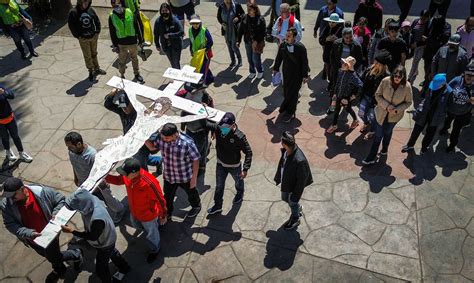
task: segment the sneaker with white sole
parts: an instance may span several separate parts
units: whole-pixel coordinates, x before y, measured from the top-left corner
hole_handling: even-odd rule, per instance
[[[258,72],[256,76],[257,79],[262,79],[264,74],[263,72]]]
[[[212,215],[217,213],[222,212],[222,208],[218,207],[214,205],[214,206],[210,208],[207,210],[208,214]]]
[[[405,145],[404,145],[401,150],[402,153],[405,153],[409,151],[411,151],[415,148],[413,146]]]
[[[6,151],[6,158],[10,161],[16,161],[18,158],[11,149],[7,150]]]
[[[254,79],[256,75],[255,73],[249,73],[248,78],[250,79]]]
[[[20,159],[25,162],[28,163],[32,162],[33,160],[33,158],[25,152],[20,152],[19,155],[20,155]]]
[[[191,209],[186,216],[188,218],[192,218],[197,216],[201,210],[201,206],[199,206],[195,207],[191,208]]]

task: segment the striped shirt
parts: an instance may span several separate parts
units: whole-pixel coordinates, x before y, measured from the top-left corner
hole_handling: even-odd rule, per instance
[[[192,138],[183,133],[180,133],[176,141],[171,143],[167,143],[160,139],[158,134],[157,139],[153,141],[155,147],[161,151],[163,162],[163,179],[171,184],[180,183],[186,183],[190,181],[192,176],[192,165],[193,161],[199,160],[200,156],[199,152]]]

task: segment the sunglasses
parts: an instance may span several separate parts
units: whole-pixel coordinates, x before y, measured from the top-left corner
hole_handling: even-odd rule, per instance
[[[394,78],[401,79],[404,77],[401,75],[394,75]]]

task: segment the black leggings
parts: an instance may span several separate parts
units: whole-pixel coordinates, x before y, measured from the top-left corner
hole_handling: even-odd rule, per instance
[[[447,115],[444,126],[442,130],[443,131],[448,131],[450,127],[452,122],[454,121],[453,126],[453,128],[450,135],[450,146],[455,147],[458,143],[460,134],[463,127],[468,125],[470,122],[471,117],[471,113],[470,112],[462,115],[455,115],[448,112]]]
[[[18,129],[17,124],[15,119],[13,119],[10,123],[6,124],[0,124],[0,134],[2,142],[2,144],[5,150],[9,150],[10,149],[10,145],[9,138],[11,137],[13,140],[15,145],[19,152],[23,152],[23,146],[20,138],[18,134]]]
[[[335,126],[337,125],[338,120],[341,109],[343,106],[342,107],[341,99],[337,99],[335,109],[332,125]],[[344,107],[347,113],[351,116],[354,121],[357,120],[356,114],[352,108],[351,102],[349,101],[349,97],[348,100],[348,104],[345,106]]]

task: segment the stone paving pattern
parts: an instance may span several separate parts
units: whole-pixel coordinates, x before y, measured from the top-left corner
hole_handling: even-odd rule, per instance
[[[215,150],[211,150],[204,185],[200,187],[203,209],[199,216],[191,221],[184,218],[188,205],[183,194],[179,192],[173,221],[162,228],[162,250],[159,260],[150,265],[145,263],[146,244],[143,236],[125,223],[119,227],[118,247],[134,268],[124,281],[131,282],[253,282],[338,282],[342,281],[375,282],[423,281],[430,282],[468,282],[474,279],[474,215],[473,158],[474,130],[472,125],[464,130],[458,153],[445,155],[446,139],[440,139],[435,146],[435,153],[422,156],[400,154],[400,148],[407,141],[412,123],[409,114],[397,125],[387,159],[375,166],[361,168],[361,162],[370,146],[357,132],[341,126],[335,136],[326,136],[324,130],[330,122],[323,115],[329,100],[324,92],[326,85],[318,74],[321,68],[321,48],[312,37],[315,10],[303,10],[303,25],[307,28],[302,40],[308,49],[313,80],[303,87],[296,120],[286,126],[277,120],[277,109],[282,97],[282,90],[271,86],[270,68],[277,46],[267,43],[264,54],[265,76],[260,82],[247,79],[247,62],[238,70],[228,70],[228,54],[215,17],[216,9],[212,3],[203,3],[196,9],[213,35],[215,56],[210,67],[218,78],[209,89],[219,109],[236,113],[239,126],[247,135],[254,151],[253,165],[245,182],[247,191],[241,205],[232,205],[234,190],[230,177],[227,182],[223,215],[207,217],[205,210],[212,205],[215,180]],[[100,148],[104,139],[121,134],[121,125],[116,114],[108,112],[102,105],[104,96],[111,89],[104,84],[113,75],[117,75],[117,55],[111,52],[106,19],[109,11],[98,9],[103,25],[99,47],[99,62],[108,73],[93,84],[89,83],[78,43],[60,22],[41,29],[34,40],[40,57],[27,61],[21,61],[11,40],[0,38],[0,81],[16,89],[17,96],[13,103],[25,148],[36,159],[30,164],[21,163],[2,173],[4,177],[11,173],[32,182],[47,184],[67,194],[74,190],[72,172],[63,138],[68,131],[77,129],[93,147]],[[274,185],[273,178],[279,156],[279,138],[283,130],[292,130],[311,164],[314,182],[303,194],[304,217],[297,231],[284,231],[280,226],[288,218],[289,208],[280,199],[279,188]],[[30,249],[26,248],[2,227],[0,239],[0,280],[7,282],[41,282],[50,271],[50,265]],[[141,73],[149,86],[158,87],[167,82],[161,75],[169,65],[166,57],[151,49],[147,54],[148,59],[140,62]],[[86,249],[87,262],[84,271],[77,276],[70,271],[65,281],[95,282],[92,250]],[[116,196],[125,197],[125,188],[115,187]],[[189,52],[182,50],[182,65],[190,59]],[[78,228],[83,226],[77,215],[72,221]],[[61,241],[65,247],[70,238],[62,234]],[[460,20],[451,20],[453,28],[461,24]],[[156,18],[156,12],[146,12],[152,18]],[[130,67],[125,75],[133,77]]]

